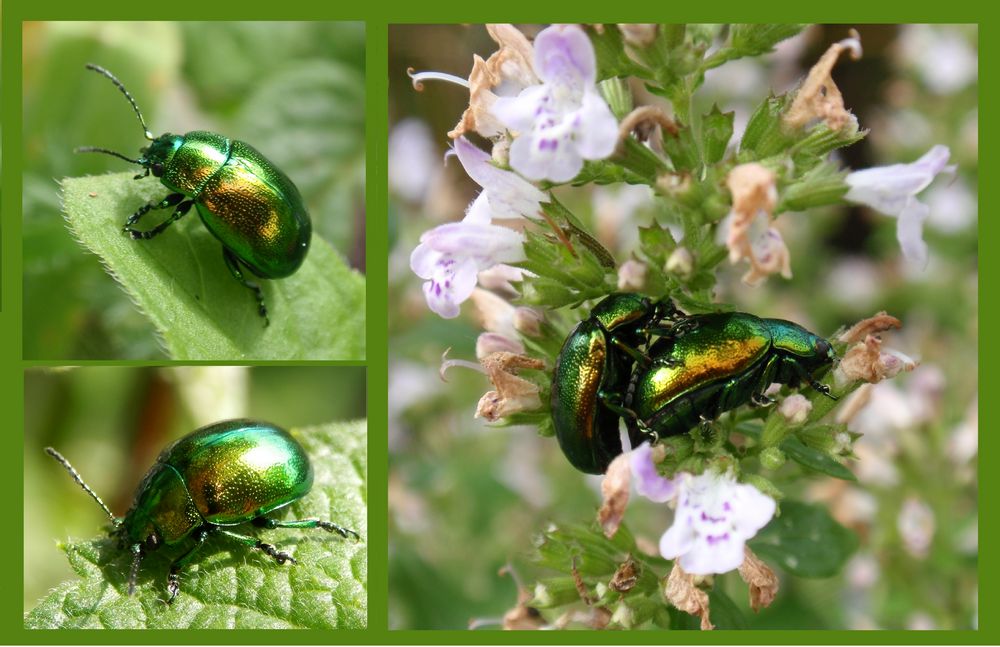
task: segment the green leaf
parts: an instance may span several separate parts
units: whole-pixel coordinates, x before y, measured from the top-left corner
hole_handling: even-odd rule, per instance
[[[717,105],[713,105],[713,109],[703,117],[702,126],[703,156],[706,164],[717,164],[724,156],[729,142],[732,137],[735,112],[731,111],[724,113],[720,111]]]
[[[806,468],[848,481],[857,481],[856,476],[846,467],[834,459],[828,454],[817,449],[806,445],[794,436],[790,436],[781,443],[781,449],[790,458]]]
[[[594,28],[588,29],[588,35],[594,48],[597,65],[597,81],[614,77],[636,75],[644,79],[649,73],[641,66],[636,63],[627,55],[622,36],[616,24],[605,24],[601,30]]]
[[[330,520],[357,531],[363,540],[346,539],[320,530],[259,530],[260,538],[293,555],[299,563],[279,565],[270,558],[223,537],[211,537],[201,552],[181,574],[181,590],[173,604],[166,605],[166,576],[170,562],[184,552],[185,546],[168,546],[150,554],[143,561],[135,594],[127,596],[127,581],[131,559],[112,539],[74,540],[59,545],[81,579],[62,583],[25,616],[25,628],[212,628],[216,629],[303,628],[326,629],[367,627],[367,434],[365,421],[321,425],[293,431],[311,457],[315,475],[313,488],[305,497],[288,507],[287,519],[314,517]],[[249,534],[258,532],[248,525],[236,531]]]
[[[701,165],[701,153],[690,126],[677,122],[678,130],[676,135],[664,131],[662,142],[664,151],[670,158],[676,170],[681,171],[690,171]]]
[[[709,590],[710,619],[717,629],[721,630],[728,629],[748,629],[748,621],[736,604],[718,585]]]
[[[807,25],[786,23],[788,24],[734,24],[731,28],[731,40],[732,46],[740,56],[755,56],[770,52],[776,44],[797,34],[804,29]]]
[[[750,544],[753,551],[761,557],[777,564],[788,572],[801,577],[820,578],[831,577],[837,574],[857,547],[858,540],[855,534],[832,519],[822,506],[792,501],[786,501],[781,504],[781,515],[764,528]]]
[[[732,600],[717,585],[708,591],[709,599],[709,618],[715,628],[720,630],[733,629],[746,629],[748,625],[747,619]],[[698,616],[689,614],[670,605],[669,609],[670,617],[670,628],[677,630],[700,630],[700,620]]]
[[[802,211],[815,207],[840,203],[842,198],[848,189],[845,179],[847,172],[840,169],[835,163],[825,162],[815,166],[780,191],[780,200],[775,210],[776,214],[788,211]]]
[[[781,124],[781,118],[787,106],[790,102],[788,95],[780,95],[767,97],[750,117],[741,141],[737,162],[742,163],[759,160],[782,153],[787,149],[795,138],[784,131]]]
[[[285,279],[261,282],[271,322],[265,329],[250,292],[234,280],[223,262],[221,246],[192,212],[149,241],[134,241],[120,231],[125,219],[143,204],[161,200],[168,191],[153,178],[135,182],[131,172],[69,179],[62,181],[64,212],[75,237],[96,255],[154,325],[174,359],[361,359],[365,351],[365,277],[351,270],[324,240],[315,234],[305,262],[295,274]],[[166,216],[164,211],[154,211],[145,216],[147,223]]]

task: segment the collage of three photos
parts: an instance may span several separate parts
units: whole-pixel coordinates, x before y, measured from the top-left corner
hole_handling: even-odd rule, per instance
[[[408,630],[890,630],[976,631],[978,625],[978,28],[967,24],[367,24],[363,22],[24,22],[20,24],[21,362],[23,389],[23,636],[64,643],[60,629],[313,630],[355,630],[352,640],[394,642]]]

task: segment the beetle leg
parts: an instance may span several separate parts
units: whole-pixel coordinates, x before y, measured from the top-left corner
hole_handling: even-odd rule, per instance
[[[672,334],[676,336],[680,336],[691,332],[695,330],[699,327],[699,321],[693,316],[678,320],[671,328]]]
[[[284,521],[271,519],[266,517],[257,517],[251,522],[256,526],[268,529],[283,528],[321,528],[330,532],[335,532],[345,538],[352,536],[357,540],[361,539],[358,533],[332,522],[315,519],[293,520]]]
[[[148,240],[162,233],[167,227],[187,213],[195,202],[189,200],[180,202],[183,198],[183,194],[172,194],[166,198],[158,205],[152,208],[158,209],[172,206],[166,202],[176,199],[179,203],[171,216],[148,231],[141,231],[134,229],[128,222],[123,229],[134,239],[141,239]],[[146,212],[141,209],[128,220],[137,219]]]
[[[127,219],[122,231],[129,232],[132,226],[136,223],[147,213],[152,210],[165,209],[179,204],[184,198],[183,194],[175,193],[167,196],[158,203],[149,203],[140,208]]]
[[[180,590],[179,577],[179,572],[191,561],[195,554],[203,545],[209,533],[206,528],[201,528],[194,532],[193,537],[196,543],[187,551],[172,563],[169,570],[167,588],[169,594],[168,603],[172,603]]]
[[[802,381],[809,384],[815,390],[829,398],[835,401],[839,400],[839,396],[833,394],[830,386],[822,383],[812,378],[797,362],[791,361],[793,368]]]
[[[229,249],[224,247],[223,252],[224,260],[232,275],[239,283],[253,292],[257,302],[259,315],[264,318],[264,323],[265,327],[269,326],[268,312],[263,297],[262,290],[258,284],[246,279],[240,267],[239,259]]]
[[[274,559],[277,563],[282,565],[288,562],[297,565],[297,561],[289,554],[278,550],[272,545],[265,543],[254,537],[243,535],[220,528],[217,531],[222,534],[236,540],[249,547],[263,552]]]
[[[755,393],[757,392],[751,394],[751,405],[759,407],[766,407],[771,405],[775,403],[775,399],[768,396],[763,393]]]
[[[677,307],[673,300],[668,297],[665,297],[657,303],[657,318],[676,321],[688,316]]]
[[[839,400],[839,396],[834,395],[831,390],[831,386],[812,380],[814,381],[810,381],[810,386],[822,394],[831,399],[835,401]]]
[[[643,366],[648,366],[651,361],[650,357],[642,351],[627,344],[614,337],[611,337],[610,342],[617,348],[626,354],[635,361],[639,363]]]
[[[134,592],[140,566],[143,556],[142,545],[137,543],[130,546],[130,549],[133,554],[133,560],[128,581],[128,593],[130,597]]]
[[[604,406],[622,418],[628,418],[638,420],[638,415],[631,409],[621,404],[624,400],[616,393],[612,393],[599,391],[598,396]]]

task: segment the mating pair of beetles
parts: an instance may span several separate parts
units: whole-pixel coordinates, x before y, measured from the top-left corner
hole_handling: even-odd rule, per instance
[[[576,468],[586,473],[603,474],[612,460],[622,452],[618,421],[624,418],[632,447],[646,441],[686,433],[692,428],[746,403],[762,406],[772,402],[763,392],[774,382],[796,387],[802,382],[835,400],[830,388],[814,378],[837,359],[830,342],[792,322],[779,319],[767,319],[740,312],[685,315],[668,299],[654,301],[643,295],[621,293],[606,297],[568,336],[557,358],[551,386],[551,413],[556,436],[564,454]]]

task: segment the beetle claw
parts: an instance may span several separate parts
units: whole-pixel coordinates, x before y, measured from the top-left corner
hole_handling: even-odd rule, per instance
[[[279,564],[282,565],[288,562],[293,564],[297,564],[297,561],[289,554],[282,551],[278,551],[275,547],[262,541],[258,541],[255,547],[271,557]]]
[[[360,541],[360,535],[356,532],[338,525],[332,522],[324,521],[319,521],[318,526],[330,532],[335,532],[345,538],[353,536],[356,541]]]
[[[178,574],[171,572],[168,576],[168,581],[167,588],[169,595],[167,602],[167,604],[172,604],[180,589]]]
[[[833,394],[830,386],[819,382],[815,382],[810,384],[810,386],[819,392],[832,400],[837,401],[840,397]]]

